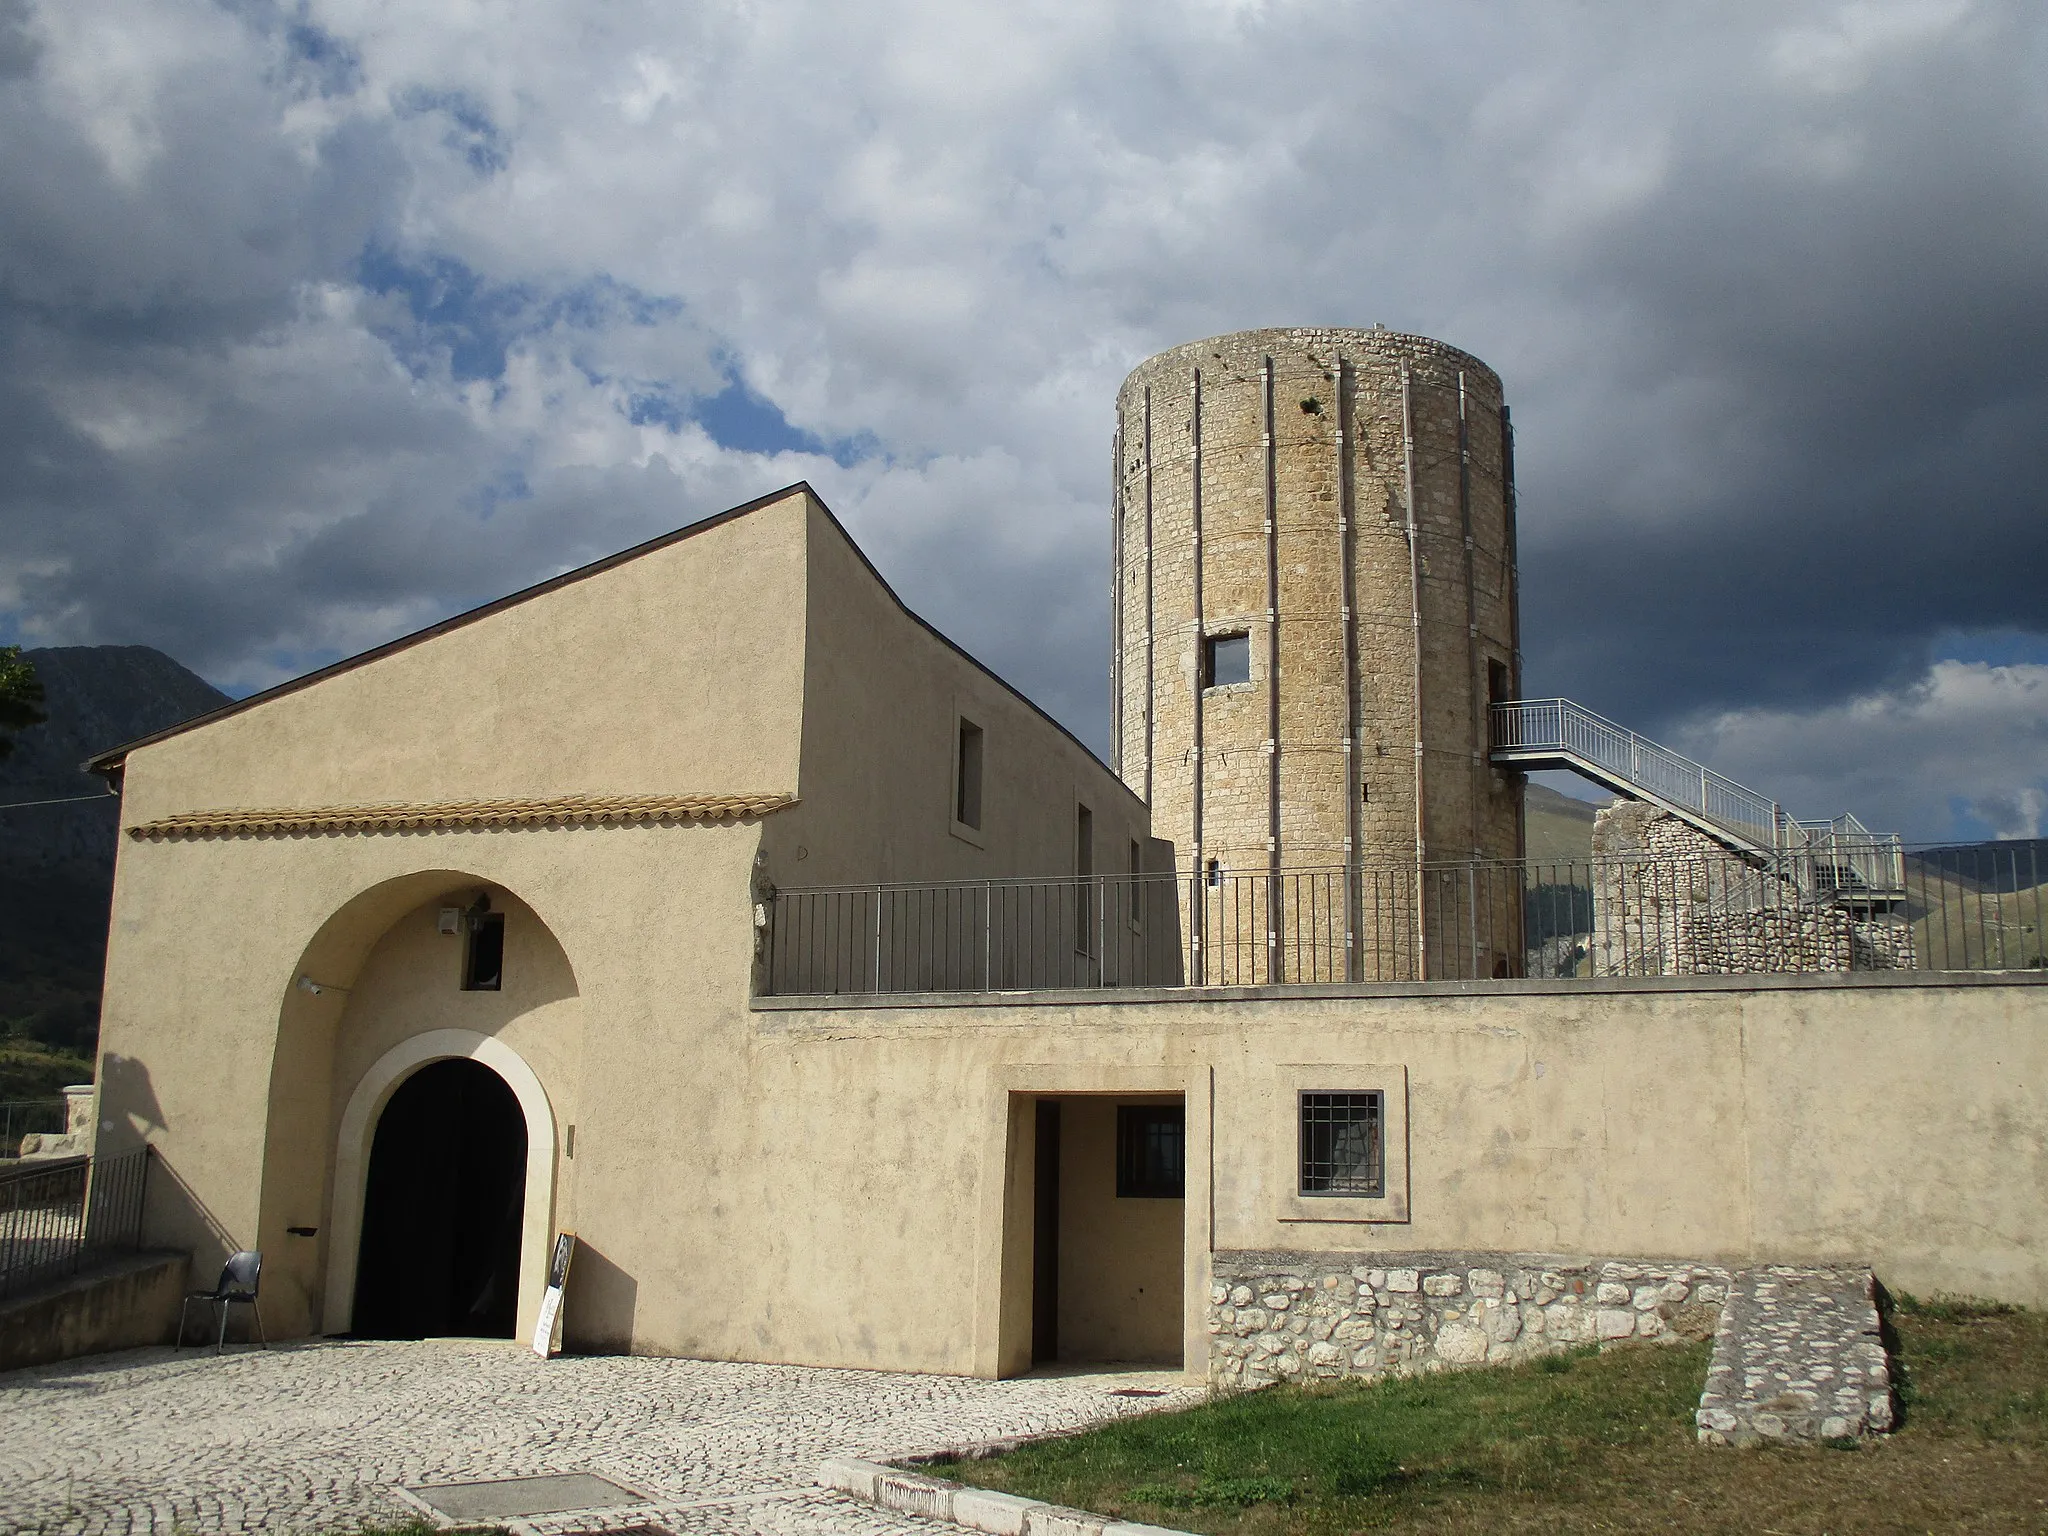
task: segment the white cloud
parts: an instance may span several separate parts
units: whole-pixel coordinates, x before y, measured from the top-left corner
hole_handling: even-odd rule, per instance
[[[1851,810],[1876,830],[1903,831],[1911,840],[1937,840],[1976,833],[1975,821],[1998,837],[2039,837],[2048,807],[2048,664],[2000,665],[1944,659],[1914,682],[1814,708],[1734,710],[1699,724],[1687,735],[1688,747],[1716,767],[1781,800],[1794,815],[1821,816]]]
[[[1001,8],[896,0],[870,4],[329,0],[0,0],[0,570],[0,634],[159,643],[220,681],[248,687],[801,476],[817,480],[910,600],[1099,743],[1105,719],[1107,451],[1115,386],[1144,355],[1194,337],[1260,324],[1386,322],[1465,345],[1504,372],[1519,422],[1528,645],[1537,680],[1653,730],[1703,709],[1812,711],[1883,685],[1925,635],[1961,626],[2043,632],[2048,322],[2037,262],[2048,235],[2048,107],[2035,81],[2048,15],[1952,0],[1554,8],[1206,3],[1136,7],[1058,0]],[[711,436],[693,416],[732,370],[838,458]]]

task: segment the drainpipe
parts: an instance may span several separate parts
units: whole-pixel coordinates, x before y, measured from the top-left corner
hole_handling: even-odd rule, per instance
[[[1144,761],[1144,797],[1149,811],[1153,804],[1155,641],[1153,526],[1153,496],[1152,393],[1149,385],[1144,389],[1143,416],[1144,545],[1145,552]]]
[[[1354,577],[1354,544],[1351,523],[1353,496],[1348,432],[1349,402],[1345,387],[1345,364],[1340,353],[1333,362],[1337,416],[1337,486],[1345,703],[1345,733],[1341,757],[1346,784],[1345,860],[1346,881],[1345,944],[1347,981],[1358,980],[1357,933],[1359,904],[1358,863],[1362,830],[1358,757],[1359,714]]]
[[[1268,885],[1266,907],[1267,981],[1274,984],[1282,980],[1280,932],[1282,923],[1280,827],[1281,800],[1280,777],[1280,642],[1278,608],[1277,478],[1274,409],[1274,364],[1268,355],[1263,368],[1266,594],[1266,617],[1268,629],[1268,737],[1265,745],[1268,756]]]
[[[1501,451],[1505,521],[1505,581],[1508,611],[1510,655],[1510,687],[1513,698],[1520,699],[1523,693],[1521,637],[1519,621],[1519,590],[1516,486],[1514,468],[1514,436],[1509,408],[1504,402],[1500,409]],[[1516,852],[1518,860],[1527,857],[1525,796],[1516,798]],[[1490,716],[1488,725],[1490,746]]]
[[[1404,361],[1401,368],[1404,475],[1411,582],[1412,674],[1415,834],[1415,905],[1418,979],[1428,979],[1428,950],[1424,903],[1424,869],[1426,845],[1423,672],[1422,594],[1413,399],[1413,380],[1410,365]]]
[[[1199,978],[1206,982],[1207,970],[1202,931],[1206,910],[1203,880],[1203,813],[1204,749],[1203,650],[1205,639],[1203,584],[1201,444],[1202,378],[1199,368],[1194,369],[1191,384],[1190,444],[1192,545],[1193,551],[1192,586],[1195,655],[1192,680],[1191,821],[1192,866],[1196,902],[1191,929]]]
[[[1114,639],[1110,672],[1112,725],[1111,748],[1111,770],[1123,778],[1125,709],[1124,702],[1124,679],[1127,636],[1125,625],[1125,536],[1126,514],[1123,473],[1123,436],[1120,425],[1113,435],[1112,499],[1113,517],[1112,540],[1112,618]]]

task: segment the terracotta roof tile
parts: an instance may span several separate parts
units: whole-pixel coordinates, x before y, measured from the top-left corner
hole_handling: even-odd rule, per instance
[[[306,808],[228,809],[182,813],[128,828],[130,838],[155,841],[235,836],[311,835],[665,824],[689,821],[729,821],[763,816],[797,803],[796,796],[785,793],[736,793],[704,795],[597,795]]]

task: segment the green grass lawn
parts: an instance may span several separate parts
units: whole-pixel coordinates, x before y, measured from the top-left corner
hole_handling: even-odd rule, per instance
[[[1902,1369],[1903,1429],[1852,1451],[1817,1448],[1744,1451],[1698,1446],[1692,1424],[1709,1346],[1592,1349],[1521,1365],[1380,1382],[1278,1387],[1026,1446],[1003,1457],[935,1465],[935,1474],[1138,1521],[1224,1536],[1312,1536],[1349,1531],[1739,1532],[1743,1533],[2048,1532],[2048,1314],[1959,1303],[1915,1303],[1904,1297],[1892,1313]]]

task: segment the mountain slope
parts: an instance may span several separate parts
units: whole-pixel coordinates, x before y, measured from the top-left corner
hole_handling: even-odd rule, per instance
[[[0,766],[0,856],[0,1033],[53,1048],[74,1058],[91,1056],[95,1045],[112,873],[118,830],[118,800],[79,765],[91,755],[225,704],[228,698],[163,653],[143,646],[41,648],[25,652],[44,686],[47,721],[18,733],[12,754]],[[77,1079],[77,1064],[26,1068],[23,1050],[0,1062],[0,1099],[39,1094],[58,1085],[43,1078]],[[24,806],[20,803],[96,796],[82,803]]]

